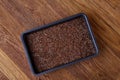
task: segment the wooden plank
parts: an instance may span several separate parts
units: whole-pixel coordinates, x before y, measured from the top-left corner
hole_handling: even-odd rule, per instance
[[[9,80],[1,71],[0,74],[0,79],[3,80]]]
[[[0,71],[5,74],[8,78],[10,80],[15,80],[20,79],[25,80],[29,80],[29,79],[19,68],[18,66],[17,68],[17,65],[13,63],[13,62],[1,49],[0,52]]]

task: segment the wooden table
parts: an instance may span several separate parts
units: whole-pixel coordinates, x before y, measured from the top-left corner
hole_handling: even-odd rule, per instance
[[[7,79],[14,80],[120,80],[120,0],[0,0],[0,76],[1,80],[9,80]],[[43,25],[74,14],[80,13],[83,12],[87,14],[89,18],[89,20],[92,26],[92,28],[98,43],[100,51],[98,56],[88,60],[86,60],[71,66],[40,76],[34,76],[31,72],[26,58],[20,38],[20,34],[24,31],[34,28],[38,26]]]

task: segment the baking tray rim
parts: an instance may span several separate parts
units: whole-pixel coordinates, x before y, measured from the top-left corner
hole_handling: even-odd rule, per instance
[[[48,24],[46,25],[36,27],[38,28],[34,28],[30,30],[28,30],[26,31],[21,34],[21,40],[23,44],[24,49],[26,54],[27,59],[30,66],[30,68],[33,74],[37,76],[48,73],[49,72],[62,68],[68,66],[72,64],[74,64],[83,60],[85,60],[95,56],[98,55],[99,49],[98,51],[98,46],[96,42],[96,40],[93,33],[90,25],[86,14],[84,13],[79,13],[74,15],[61,19],[56,21]],[[25,39],[24,40],[25,35],[35,32],[39,30],[40,30],[51,27],[58,24],[71,20],[78,17],[80,17],[83,16],[85,20],[88,30],[90,36],[93,44],[95,48],[96,52],[95,54],[88,56],[87,57],[78,59],[74,61],[70,62],[67,63],[53,68],[46,70],[42,72],[36,73],[35,71],[31,60],[30,57],[28,50],[28,48],[26,44]]]

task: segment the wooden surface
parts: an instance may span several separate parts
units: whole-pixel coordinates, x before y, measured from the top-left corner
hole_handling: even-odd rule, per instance
[[[0,76],[1,80],[53,80],[120,80],[120,0],[0,0]],[[49,23],[63,18],[81,12],[83,12],[87,14],[89,18],[91,25],[99,46],[100,51],[98,56],[93,58],[62,69],[40,76],[37,77],[32,74],[29,67],[23,48],[22,44],[20,40],[20,35],[23,31],[31,29],[41,25],[47,24]]]

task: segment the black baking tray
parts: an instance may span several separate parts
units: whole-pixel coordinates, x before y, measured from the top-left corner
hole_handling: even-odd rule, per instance
[[[21,39],[25,50],[26,54],[30,67],[30,68],[33,73],[33,74],[38,75],[44,74],[58,69],[62,68],[66,66],[68,66],[75,63],[80,62],[82,60],[83,60],[96,56],[98,53],[98,48],[93,34],[89,23],[88,20],[87,16],[83,13],[78,13],[80,14],[73,15],[69,17],[65,18],[62,19],[48,24],[43,26],[38,27],[31,30],[29,30],[25,32],[24,31],[21,35]],[[72,62],[67,63],[63,65],[52,68],[38,73],[39,72],[36,72],[34,67],[32,63],[33,63],[31,59],[27,44],[26,40],[25,39],[25,35],[27,35],[31,33],[35,32],[39,30],[42,30],[46,28],[51,27],[58,24],[68,21],[79,17],[84,17],[86,23],[89,33],[91,39],[95,48],[96,52],[95,54],[88,56],[84,58],[81,58]]]

